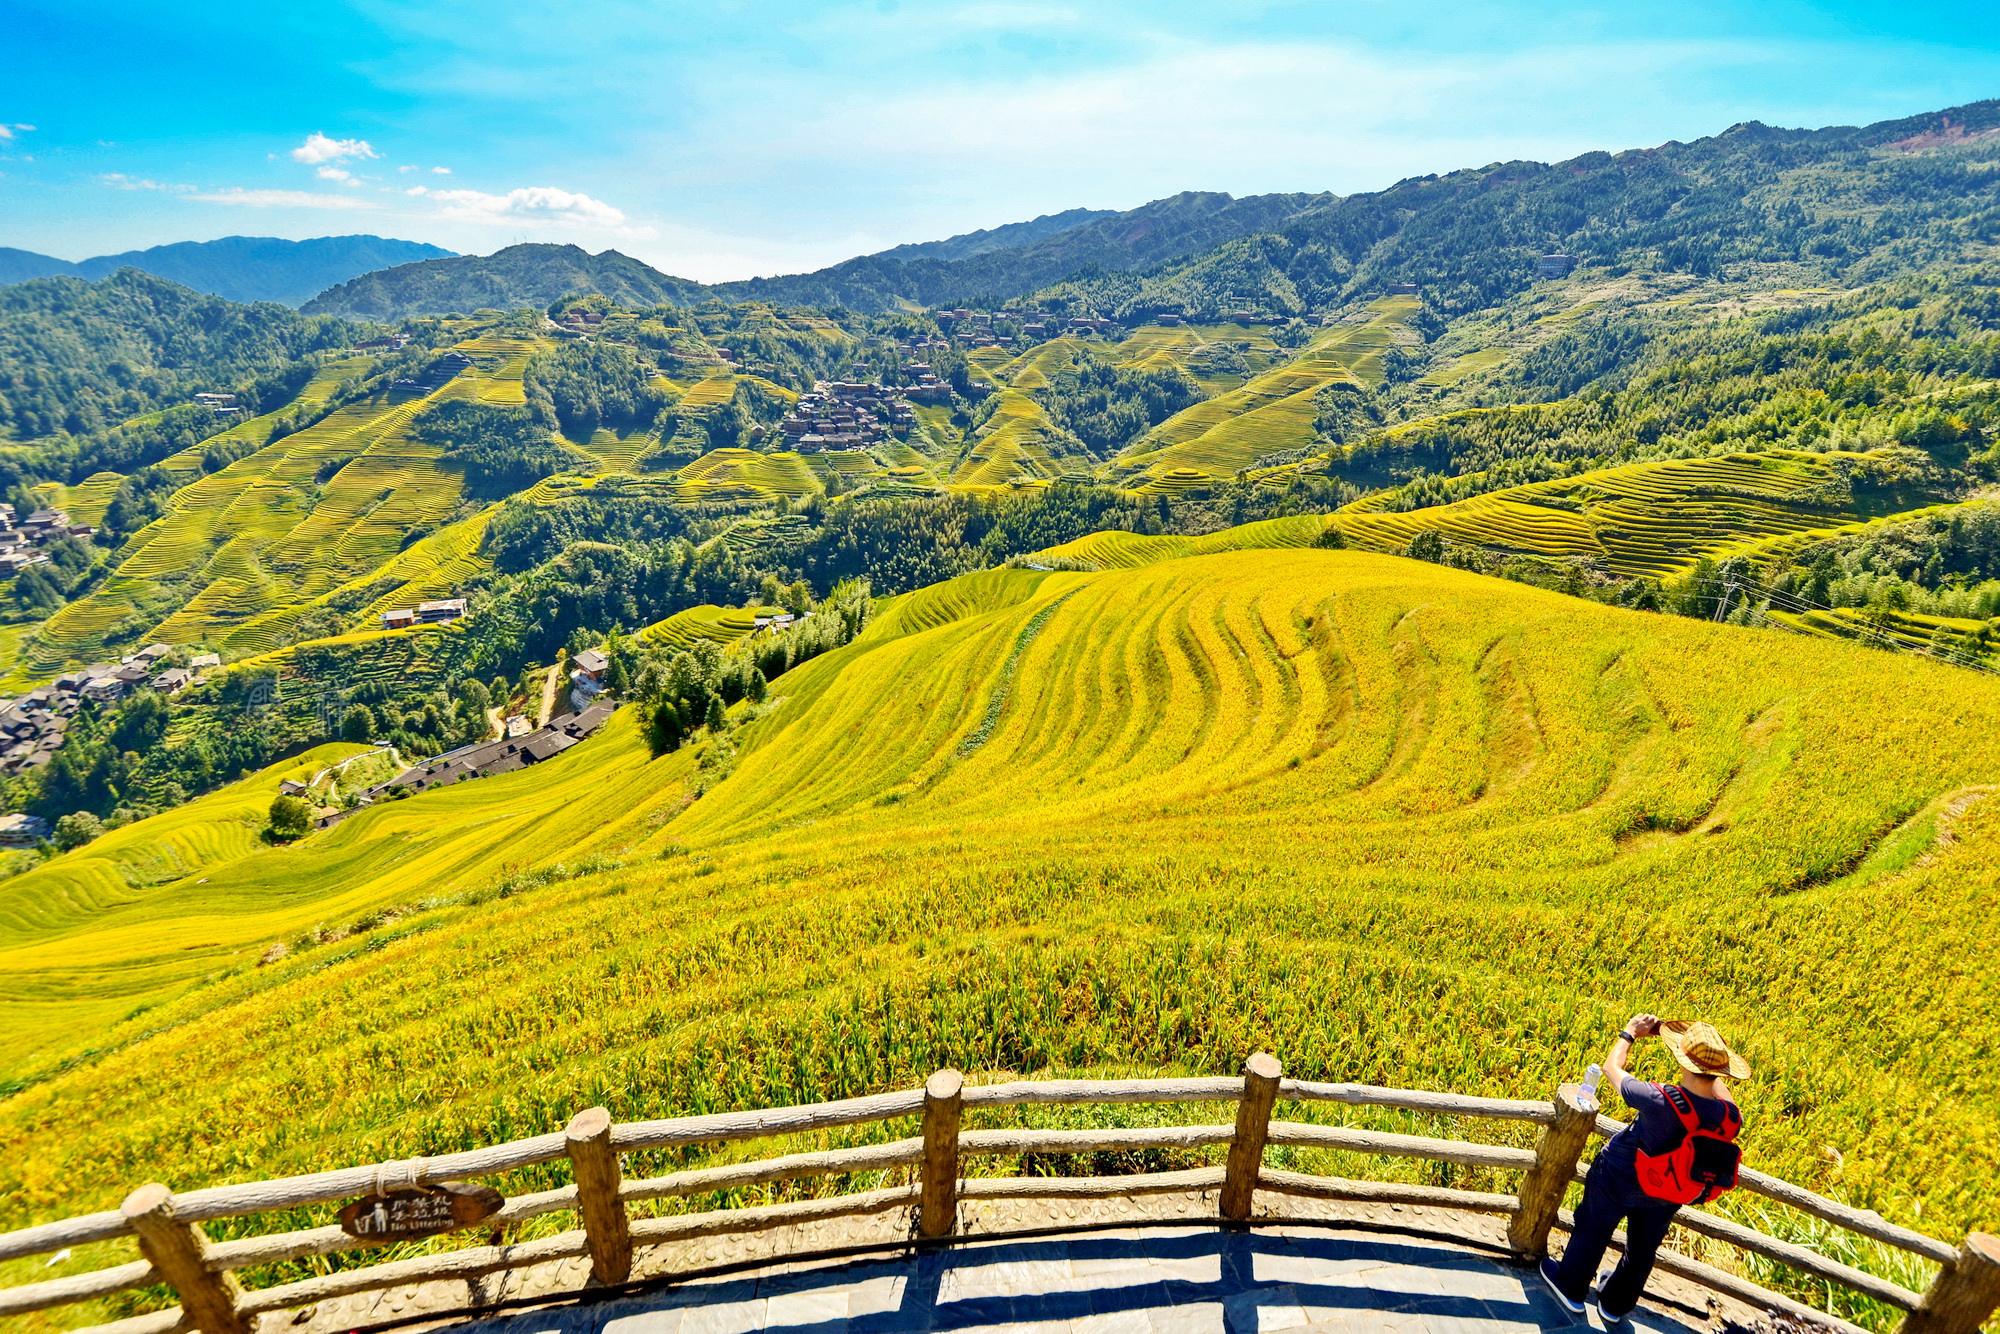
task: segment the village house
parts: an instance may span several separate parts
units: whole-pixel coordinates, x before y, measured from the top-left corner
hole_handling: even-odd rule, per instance
[[[364,793],[363,801],[371,802],[400,791],[414,794],[464,781],[507,773],[549,758],[581,742],[603,726],[617,705],[610,701],[599,701],[580,711],[559,716],[540,727],[516,736],[510,727],[502,738],[461,747],[414,766]],[[316,822],[323,829],[354,812],[337,812]]]
[[[415,618],[418,623],[427,624],[445,623],[462,618],[466,611],[466,598],[452,598],[419,603],[415,611]]]
[[[571,659],[573,665],[572,680],[580,686],[587,684],[592,690],[601,689],[604,684],[609,664],[608,656],[601,649],[592,648],[579,651]]]
[[[1579,262],[1577,256],[1565,253],[1557,252],[1538,256],[1535,261],[1535,270],[1537,278],[1550,279],[1566,277],[1573,272]]]
[[[167,694],[172,694],[188,687],[193,681],[193,674],[186,668],[169,668],[153,678],[151,684],[154,689]]]
[[[197,671],[217,668],[222,664],[219,654],[211,652],[196,655],[190,658],[189,667]]]
[[[38,817],[20,813],[0,814],[0,846],[13,847],[29,847],[46,840],[50,834],[50,828],[47,822]]]
[[[416,612],[412,609],[405,608],[388,610],[382,614],[382,622],[385,629],[407,629],[414,625]]]

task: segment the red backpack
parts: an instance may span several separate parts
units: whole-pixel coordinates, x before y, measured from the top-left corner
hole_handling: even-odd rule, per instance
[[[1638,1184],[1647,1197],[1678,1205],[1707,1202],[1737,1185],[1741,1154],[1734,1142],[1741,1127],[1741,1115],[1733,1103],[1726,1104],[1721,1126],[1704,1127],[1689,1095],[1677,1085],[1656,1085],[1681,1123],[1682,1133],[1673,1147],[1661,1154],[1648,1153],[1642,1146],[1635,1155]]]

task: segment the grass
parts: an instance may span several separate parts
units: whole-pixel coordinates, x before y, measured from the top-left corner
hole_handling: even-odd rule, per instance
[[[0,1227],[113,1204],[139,1180],[194,1186],[450,1149],[548,1130],[594,1102],[625,1118],[803,1101],[914,1083],[943,1063],[972,1072],[1229,1070],[1262,1045],[1298,1075],[1532,1096],[1575,1076],[1637,1008],[1711,1017],[1759,1069],[1744,1091],[1753,1164],[1953,1240],[2000,1209],[2000,1085],[1981,1024],[2000,976],[1981,903],[2000,872],[1998,681],[1839,643],[1635,613],[1375,553],[1287,548],[1209,554],[1098,573],[991,570],[889,602],[859,641],[788,672],[735,734],[733,767],[704,766],[703,744],[651,761],[628,716],[547,766],[389,805],[286,849],[255,849],[130,905],[19,929],[19,883],[0,885],[0,959],[10,981],[136,1015],[55,1036],[7,1064],[22,1089],[0,1104]],[[1471,1186],[1501,1184],[1492,1174],[1372,1159],[1369,1172]],[[269,944],[363,920],[375,928],[256,966]],[[510,1180],[513,1191],[559,1180],[552,1169]]]

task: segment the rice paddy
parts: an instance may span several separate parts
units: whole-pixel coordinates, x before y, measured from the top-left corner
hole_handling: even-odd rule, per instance
[[[27,922],[17,884],[0,884],[0,957],[9,996],[65,997],[106,1018],[8,1057],[20,1090],[0,1103],[0,1225],[111,1205],[138,1180],[188,1187],[455,1148],[550,1129],[593,1102],[624,1118],[808,1100],[912,1083],[941,1063],[974,1072],[1234,1069],[1245,1050],[1269,1046],[1299,1075],[1531,1096],[1575,1075],[1633,1009],[1699,1013],[1716,1021],[1756,1064],[1748,1154],[1755,1165],[1949,1238],[2000,1210],[2000,1081],[1972,1024],[2000,979],[1979,902],[2000,871],[1999,681],[1839,643],[1629,612],[1376,553],[1289,548],[1207,554],[1098,573],[992,570],[890,601],[860,640],[785,674],[723,749],[704,742],[651,761],[629,717],[544,767],[389,804],[285,849],[258,848],[106,909]],[[1375,1160],[1369,1172],[1480,1186],[1488,1174]],[[319,944],[312,928],[360,921],[375,929]]]
[[[1696,459],[1638,463],[1495,491],[1450,504],[1402,512],[1383,512],[1366,500],[1339,511],[1333,521],[1352,544],[1382,550],[1402,550],[1419,532],[1436,531],[1448,538],[1495,550],[1559,559],[1587,559],[1620,576],[1667,576],[1686,569],[1702,558],[1761,548],[1771,541],[1837,533],[1865,517],[1852,501],[1828,502],[1828,487],[1839,480],[1838,464],[1863,455],[1775,450]]]
[[[1346,382],[1373,385],[1381,381],[1383,355],[1397,341],[1416,337],[1406,326],[1417,310],[1416,298],[1390,297],[1370,303],[1359,320],[1322,328],[1296,356],[1247,380],[1242,385],[1195,404],[1167,420],[1125,451],[1117,466],[1151,478],[1184,469],[1226,479],[1264,455],[1310,445],[1316,438],[1316,394],[1331,383]]]

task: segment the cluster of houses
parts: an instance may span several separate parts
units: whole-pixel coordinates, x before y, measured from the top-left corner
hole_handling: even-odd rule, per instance
[[[812,390],[802,395],[778,427],[789,447],[805,453],[866,447],[886,439],[892,432],[907,431],[915,422],[914,412],[903,396],[909,391],[868,382],[839,380],[816,382]]]
[[[233,419],[243,416],[247,410],[239,404],[237,394],[226,392],[205,392],[194,395],[194,405],[205,408],[214,416],[225,419]]]
[[[392,380],[392,388],[412,391],[418,393],[429,393],[441,387],[463,371],[474,365],[473,359],[454,348],[435,359],[420,375]]]
[[[353,351],[361,353],[380,353],[403,350],[408,344],[411,338],[407,333],[397,332],[387,336],[366,341],[355,345]]]
[[[413,608],[399,608],[383,612],[381,618],[384,629],[405,629],[420,625],[443,624],[462,619],[466,613],[466,598],[452,598],[422,602]]]
[[[67,674],[14,700],[0,700],[0,775],[15,775],[45,766],[63,745],[72,720],[85,703],[111,704],[146,686],[169,695],[196,683],[199,671],[221,665],[217,654],[193,656],[187,667],[171,666],[166,661],[174,651],[166,644],[152,644],[114,664],[96,664]]]
[[[583,310],[573,309],[564,313],[561,318],[549,321],[554,328],[574,334],[587,334],[597,332],[603,325],[605,318],[604,312],[599,310]]]
[[[396,792],[418,793],[464,781],[509,772],[550,759],[589,737],[603,726],[617,705],[606,699],[577,712],[561,715],[538,727],[530,726],[525,718],[508,719],[499,739],[475,743],[446,753],[405,770],[385,782],[366,790],[355,808],[324,813],[314,823],[324,829]]]
[[[94,530],[90,526],[71,523],[67,512],[57,509],[45,509],[33,512],[24,519],[18,519],[15,506],[0,503],[0,577],[12,576],[33,565],[48,562],[45,547],[65,537],[88,538]]]

